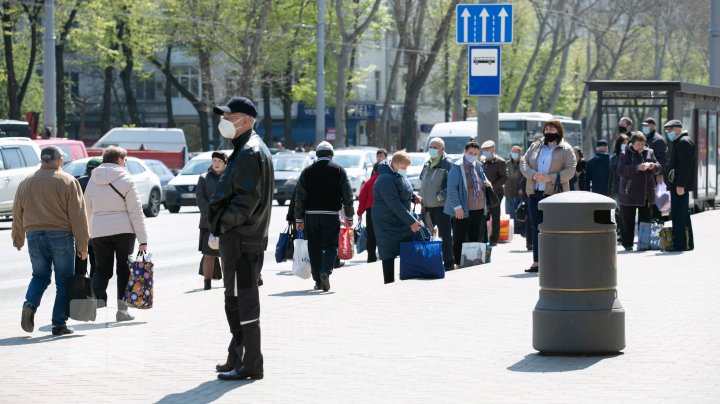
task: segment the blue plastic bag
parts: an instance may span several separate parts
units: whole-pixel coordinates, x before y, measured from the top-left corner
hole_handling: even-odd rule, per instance
[[[284,232],[280,234],[278,241],[276,245],[275,254],[275,258],[277,263],[287,262],[286,253],[287,248],[289,244],[293,242],[292,234],[292,230],[289,225]]]
[[[355,230],[355,239],[356,253],[359,254],[367,250],[367,231],[365,227],[364,228],[359,222]]]
[[[415,279],[443,279],[445,274],[442,251],[442,241],[430,241],[429,230],[421,226],[421,230],[414,234],[416,238],[421,237],[421,241],[406,242],[400,243],[400,280]]]

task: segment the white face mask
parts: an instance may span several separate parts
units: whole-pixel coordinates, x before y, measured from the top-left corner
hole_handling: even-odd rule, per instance
[[[235,138],[236,131],[235,124],[242,119],[242,117],[235,121],[231,122],[223,117],[220,121],[218,125],[219,132],[224,138],[231,139]]]

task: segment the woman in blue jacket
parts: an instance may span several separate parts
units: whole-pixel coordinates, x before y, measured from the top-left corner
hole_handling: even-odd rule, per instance
[[[384,280],[385,284],[394,282],[394,260],[400,253],[400,242],[412,242],[414,238],[413,233],[419,231],[420,223],[410,209],[410,202],[420,203],[421,198],[413,193],[412,186],[406,178],[406,170],[411,162],[409,155],[404,150],[394,153],[390,162],[384,161],[378,165],[378,177],[373,188],[374,205],[371,212],[378,249],[378,257],[382,261]]]
[[[486,178],[482,166],[478,160],[480,145],[472,141],[465,145],[465,152],[463,157],[454,164],[448,175],[447,184],[447,197],[444,207],[444,213],[455,218],[453,233],[453,253],[456,264],[460,264],[460,259],[463,242],[478,242],[482,240],[486,225],[484,218],[485,206],[485,186],[492,187],[491,183]]]

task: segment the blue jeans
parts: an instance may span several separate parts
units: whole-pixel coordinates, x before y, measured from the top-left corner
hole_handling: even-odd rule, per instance
[[[50,283],[53,267],[55,272],[56,295],[52,315],[52,326],[65,326],[67,318],[66,311],[67,287],[68,280],[74,275],[75,255],[75,242],[72,232],[52,230],[50,231],[27,231],[27,243],[32,266],[32,278],[26,294],[26,304],[35,309],[39,306],[43,295]]]

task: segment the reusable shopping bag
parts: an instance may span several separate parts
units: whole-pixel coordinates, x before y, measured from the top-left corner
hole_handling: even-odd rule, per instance
[[[510,219],[510,217],[506,215],[503,215],[500,220],[499,238],[498,241],[501,242],[508,242],[512,241],[513,236],[514,232],[514,221]]]
[[[641,222],[638,226],[638,239],[637,250],[660,250],[661,239],[660,238],[660,232],[663,228],[663,224],[652,222]]]
[[[400,243],[400,280],[415,279],[441,279],[445,277],[441,241],[431,241],[429,230],[425,229],[415,233],[415,237],[416,241]],[[425,227],[421,225],[421,230]],[[422,240],[417,241],[418,237]]]
[[[276,245],[275,254],[275,258],[277,263],[281,263],[287,261],[286,253],[287,245],[293,243],[292,236],[292,230],[289,224],[284,232],[280,234],[278,241]]]
[[[367,249],[367,229],[359,223],[355,229],[355,239],[356,253],[359,254],[363,252]]]
[[[153,270],[154,264],[151,260],[151,255],[142,252],[138,252],[134,259],[131,254],[128,258],[128,262],[130,273],[129,281],[122,300],[131,307],[139,309],[148,309],[152,308],[153,302]]]
[[[462,244],[460,260],[459,266],[462,268],[471,266],[480,265],[485,263],[486,243],[478,242],[468,242]]]
[[[293,274],[303,279],[308,279],[311,275],[311,269],[308,249],[307,242],[304,238],[303,232],[298,232],[296,237],[293,242],[294,246],[294,252],[292,270]]]
[[[339,235],[338,254],[338,258],[341,260],[349,260],[353,258],[354,252],[354,229],[350,227],[341,227]]]
[[[80,321],[95,321],[96,317],[97,301],[92,290],[90,278],[87,277],[87,259],[83,260],[76,256],[75,261],[75,273],[68,283],[68,289],[66,313],[69,318]]]

